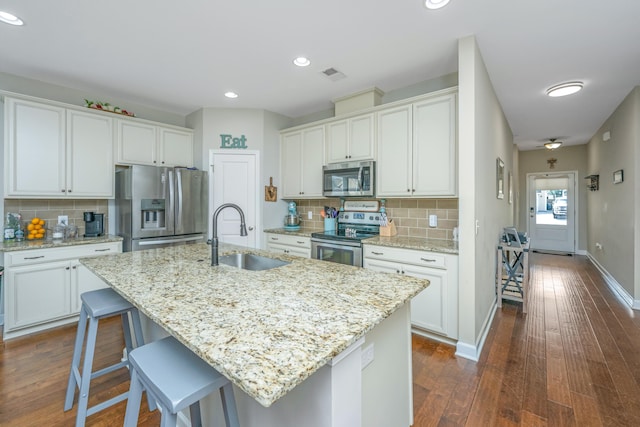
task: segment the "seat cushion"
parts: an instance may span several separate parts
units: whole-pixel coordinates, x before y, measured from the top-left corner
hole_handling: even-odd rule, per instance
[[[133,309],[133,305],[126,300],[111,288],[105,288],[97,290],[85,292],[81,294],[81,299],[86,308],[89,316],[98,318],[118,314]]]

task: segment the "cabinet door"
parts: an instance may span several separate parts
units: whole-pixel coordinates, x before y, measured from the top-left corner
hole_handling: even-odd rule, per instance
[[[457,195],[456,118],[456,108],[455,95],[451,95],[414,104],[413,111],[413,180],[414,196],[453,196]]]
[[[302,197],[322,197],[323,191],[323,175],[324,153],[324,126],[320,126],[302,131]]]
[[[30,196],[57,197],[66,195],[65,170],[65,109],[53,106],[26,101],[5,98],[6,130],[4,171],[5,181],[5,196]]]
[[[449,299],[447,281],[447,271],[427,268],[409,265],[403,265],[402,270],[405,274],[414,277],[426,279],[430,280],[430,285],[411,300],[411,323],[416,326],[443,335],[449,335],[448,314],[448,303]]]
[[[193,167],[193,134],[190,132],[167,128],[160,127],[160,155],[159,164],[166,166],[176,166]]]
[[[71,281],[72,313],[79,313],[82,304],[80,296],[82,293],[103,288],[107,288],[108,286],[105,282],[84,266],[77,260],[70,261],[71,267]]]
[[[329,163],[344,162],[349,160],[349,144],[348,140],[349,136],[349,127],[347,119],[336,122],[327,124],[327,162]]]
[[[374,160],[375,146],[374,113],[359,117],[356,117],[350,120],[350,124],[349,129],[350,133],[349,144],[349,160]]]
[[[67,110],[67,160],[66,164],[67,176],[67,197],[77,197],[110,198],[114,196],[114,175],[113,148],[114,144],[113,131],[113,118],[77,111]]]
[[[70,261],[60,261],[58,262],[46,263],[8,269],[6,280],[7,315],[6,324],[7,331],[52,320],[70,315],[71,311],[70,276]]]
[[[412,122],[412,106],[408,105],[379,112],[377,117],[378,129],[377,168],[377,189],[376,193],[377,197],[388,196],[402,196],[406,197],[412,195],[411,148]]]
[[[282,135],[281,146],[281,172],[282,198],[299,198],[302,191],[302,132],[296,132]]]
[[[156,165],[157,161],[157,127],[152,125],[121,120],[117,120],[117,163]]]

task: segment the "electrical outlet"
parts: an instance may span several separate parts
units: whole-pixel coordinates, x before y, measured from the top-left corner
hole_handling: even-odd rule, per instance
[[[437,215],[429,215],[429,226],[432,227],[437,227]]]
[[[68,215],[59,215],[58,218],[58,224],[62,224],[67,225],[69,224]]]
[[[361,369],[363,369],[371,363],[373,362],[374,358],[374,343],[371,343],[370,345],[363,349],[362,348],[361,357]]]
[[[308,219],[311,220],[313,219],[313,213],[312,211],[308,211]]]

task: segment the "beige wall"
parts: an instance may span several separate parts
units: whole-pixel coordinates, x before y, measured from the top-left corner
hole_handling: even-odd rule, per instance
[[[458,226],[458,199],[385,199],[388,217],[396,222],[396,226],[399,236],[407,236],[446,240],[453,240],[453,228]],[[323,218],[319,215],[325,206],[339,208],[340,204],[339,199],[314,199],[310,200],[296,200],[298,211],[302,218],[302,226],[317,228],[323,228]],[[428,215],[437,215],[438,219],[437,227],[428,227]],[[313,212],[313,219],[309,221],[308,216],[309,211]],[[284,210],[281,216],[283,220],[287,210]]]
[[[514,169],[513,136],[493,88],[475,37],[470,36],[459,40],[459,160],[460,264],[464,266],[459,272],[459,332],[458,353],[478,357],[482,344],[481,339],[486,331],[496,303],[495,280],[496,245],[502,228],[514,223],[514,204],[508,204],[508,195],[503,199],[496,198],[496,158],[501,158],[505,164],[505,176]]]
[[[551,151],[544,149],[519,152],[519,185],[517,189],[518,210],[517,225],[518,230],[527,230],[529,206],[527,200],[526,188],[527,184],[526,177],[529,173],[549,172],[578,171],[577,193],[578,209],[577,222],[578,220],[577,244],[576,249],[580,251],[586,250],[587,236],[587,202],[589,194],[584,177],[590,174],[588,167],[586,145],[564,147]],[[552,170],[546,161],[551,158],[557,159],[555,166]]]
[[[588,233],[587,248],[592,257],[597,260],[636,301],[640,300],[640,255],[637,250],[640,245],[640,184],[638,174],[638,164],[640,160],[640,87],[636,87],[604,123],[588,144],[588,173],[599,175],[599,191],[589,192],[587,197],[588,211]],[[624,173],[624,182],[620,184],[613,184],[613,172],[621,169]],[[608,130],[611,136],[609,141],[604,142],[602,136]],[[602,244],[602,249],[596,248],[596,243]]]

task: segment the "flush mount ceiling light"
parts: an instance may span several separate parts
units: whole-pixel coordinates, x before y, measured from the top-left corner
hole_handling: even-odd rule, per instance
[[[556,138],[550,138],[548,142],[544,144],[544,147],[550,150],[553,150],[559,148],[562,144],[562,142],[560,141],[556,141]]]
[[[234,92],[230,91],[229,91],[225,93],[224,96],[231,99],[234,99],[238,97],[238,94]]]
[[[10,13],[4,11],[0,11],[0,21],[4,22],[11,25],[20,26],[24,25],[24,22],[18,17]]]
[[[583,82],[577,81],[572,82],[568,82],[556,85],[551,87],[546,90],[546,94],[551,97],[560,97],[570,95],[575,93],[579,91],[583,88]]]
[[[296,57],[293,62],[296,66],[303,67],[310,65],[310,61],[308,58],[304,57]]]
[[[437,9],[441,8],[445,6],[449,3],[450,0],[425,0],[425,7],[429,9]]]

